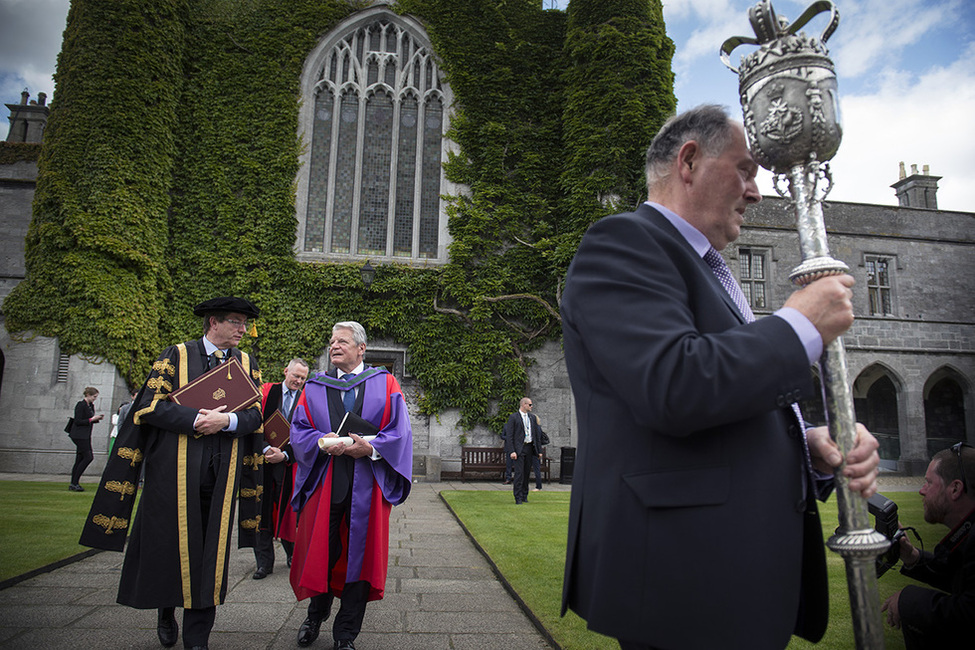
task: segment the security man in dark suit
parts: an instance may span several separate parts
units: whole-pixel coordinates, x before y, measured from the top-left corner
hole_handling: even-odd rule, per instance
[[[805,430],[792,404],[813,394],[811,367],[827,344],[852,326],[852,276],[823,277],[790,295],[783,309],[757,321],[719,252],[738,237],[747,207],[761,200],[755,179],[758,166],[747,148],[744,131],[721,107],[703,106],[670,119],[655,137],[647,153],[648,200],[634,212],[605,217],[589,228],[570,267],[561,304],[565,357],[577,409],[579,436],[571,499],[562,611],[573,608],[595,631],[618,638],[624,650],[654,648],[784,648],[793,633],[815,641],[825,632],[827,611],[826,566],[815,496],[825,497],[832,470],[844,459],[824,428]],[[877,441],[859,426],[858,441],[842,468],[852,490],[869,497],[876,489]]]
[[[515,503],[520,504],[527,502],[529,481],[534,459],[540,459],[542,454],[541,429],[537,419],[531,412],[533,405],[531,398],[523,397],[520,401],[519,410],[509,417],[504,427],[504,442],[506,455],[513,461],[513,491]]]

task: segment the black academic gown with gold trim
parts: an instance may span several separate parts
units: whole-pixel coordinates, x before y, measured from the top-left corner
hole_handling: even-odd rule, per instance
[[[121,551],[127,532],[130,536],[119,585],[118,602],[136,608],[184,607],[205,608],[222,603],[227,591],[227,570],[233,521],[238,492],[240,496],[239,547],[253,547],[260,519],[257,487],[262,479],[263,459],[258,441],[262,425],[260,402],[239,412],[237,430],[208,436],[197,435],[192,427],[197,411],[168,401],[168,394],[205,373],[207,360],[202,339],[167,348],[159,357],[120,430],[79,542],[86,546]],[[200,487],[203,463],[210,457],[209,443],[216,459],[217,475],[209,512],[201,512]],[[244,352],[231,350],[259,388],[261,375],[254,360]],[[144,467],[144,484],[139,508],[130,532],[128,528],[140,471]]]

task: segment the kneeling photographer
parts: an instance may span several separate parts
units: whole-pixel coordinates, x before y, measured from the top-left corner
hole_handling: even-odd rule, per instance
[[[905,535],[899,536],[900,559],[903,563],[902,574],[929,585],[935,589],[911,585],[889,597],[881,609],[887,612],[887,623],[902,630],[907,650],[972,647],[975,639],[975,535],[972,531],[975,523],[975,449],[963,442],[935,454],[927,469],[921,490],[925,522],[946,525],[950,530],[932,552],[918,550]]]

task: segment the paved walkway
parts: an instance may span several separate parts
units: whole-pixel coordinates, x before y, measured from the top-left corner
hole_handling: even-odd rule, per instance
[[[499,482],[415,483],[407,502],[392,509],[389,570],[384,600],[369,603],[357,647],[363,650],[453,649],[458,650],[520,649],[525,650],[553,648],[491,571],[488,562],[476,549],[438,495],[443,489],[511,490]],[[0,648],[49,650],[91,648],[158,650],[155,610],[135,610],[115,603],[122,553],[103,552],[0,590]],[[228,596],[218,609],[209,647],[215,650],[244,649],[295,649],[298,627],[304,619],[307,601],[297,604],[289,584],[283,552],[278,545],[276,571],[264,580],[251,579],[256,564],[251,549],[234,550],[230,559]],[[312,649],[331,650],[332,644],[328,622]],[[0,475],[5,480],[28,480],[28,474]],[[550,482],[545,489],[566,490],[570,487]]]

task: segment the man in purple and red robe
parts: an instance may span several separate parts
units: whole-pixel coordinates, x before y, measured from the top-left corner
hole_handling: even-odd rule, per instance
[[[406,404],[396,379],[382,367],[367,367],[363,362],[367,336],[360,323],[348,321],[335,324],[329,346],[329,357],[336,369],[328,374],[319,374],[308,380],[292,417],[291,444],[297,462],[292,506],[298,514],[298,529],[290,577],[292,587],[299,601],[311,597],[307,617],[298,630],[298,646],[309,646],[318,636],[321,623],[328,617],[334,596],[342,600],[332,628],[336,650],[354,650],[354,640],[360,631],[367,601],[383,598],[388,562],[389,517],[392,506],[404,502],[410,492],[412,472],[412,433]],[[350,443],[319,448],[319,438],[333,438],[347,412],[357,414],[379,432],[368,441],[351,429]]]

